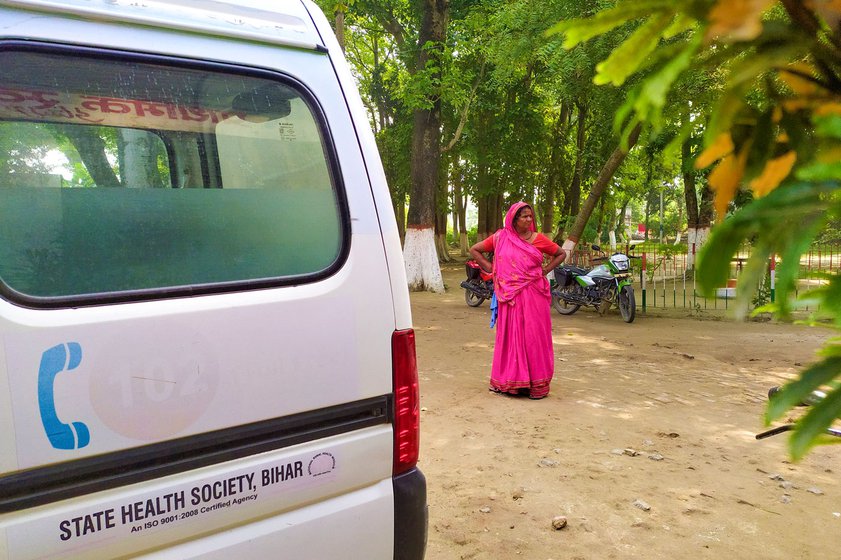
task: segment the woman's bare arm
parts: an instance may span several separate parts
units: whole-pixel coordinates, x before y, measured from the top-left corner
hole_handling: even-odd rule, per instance
[[[481,268],[487,272],[492,272],[492,264],[485,256],[482,251],[484,243],[480,241],[469,248],[469,251],[474,260],[479,264]]]

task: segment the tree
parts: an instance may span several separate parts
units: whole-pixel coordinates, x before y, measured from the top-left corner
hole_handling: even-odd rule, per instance
[[[411,189],[404,249],[408,282],[410,289],[443,292],[444,288],[435,247],[435,195],[438,185],[441,156],[441,102],[439,89],[441,73],[443,46],[446,36],[449,0],[423,0],[422,5],[421,21],[418,37],[417,61],[415,65],[415,75],[428,83],[428,88],[422,95],[421,103],[414,109],[411,157]]]
[[[685,140],[681,145],[681,173],[684,184],[684,193],[687,215],[687,245],[689,250],[687,258],[687,268],[695,268],[695,260],[696,250],[702,248],[709,236],[713,218],[713,191],[709,187],[706,180],[706,173],[700,172],[694,168],[694,162],[698,152],[699,144],[694,136]],[[700,196],[698,192],[697,183],[701,179]]]
[[[641,125],[638,123],[634,130],[632,130],[627,142],[627,146],[618,146],[607,160],[592,187],[588,196],[579,212],[563,246],[565,250],[570,251],[575,248],[580,238],[596,204],[602,195],[610,180],[614,175],[619,166],[623,162],[631,147],[635,145],[640,135]]]
[[[695,169],[711,168],[708,180],[713,191],[717,222],[698,262],[699,280],[708,295],[728,277],[730,260],[740,244],[749,239],[754,245],[737,289],[738,310],[745,315],[752,293],[766,273],[769,258],[781,257],[777,272],[777,301],[772,309],[784,319],[805,300],[820,304],[812,319],[828,319],[841,330],[841,277],[834,276],[799,300],[788,297],[794,288],[802,255],[822,229],[841,218],[841,166],[836,155],[841,145],[841,8],[836,3],[762,0],[752,2],[655,0],[648,2],[624,2],[589,19],[563,22],[555,29],[565,33],[568,44],[576,44],[621,25],[642,20],[636,31],[601,64],[596,80],[602,83],[622,83],[635,72],[645,73],[614,124],[627,135],[642,120],[662,128],[664,111],[680,77],[692,73],[721,73],[725,79],[708,110],[703,110],[705,149],[695,159]],[[768,423],[779,418],[818,387],[826,387],[829,395],[798,421],[789,443],[792,457],[801,458],[841,413],[841,343],[835,338],[825,343],[819,359],[771,399],[765,416]],[[740,191],[750,191],[752,201],[736,210],[732,204]]]
[[[52,125],[57,134],[64,137],[70,141],[81,158],[82,162],[96,185],[103,187],[117,187],[121,186],[120,180],[107,158],[108,147],[104,138],[100,133],[100,128],[74,125],[67,125]]]
[[[372,115],[372,122],[384,159],[386,175],[392,186],[392,195],[399,223],[407,194],[409,201],[404,240],[404,255],[410,289],[440,291],[444,289],[435,246],[436,193],[440,176],[442,84],[450,0],[357,0],[345,3],[322,1],[322,8],[329,13],[341,12],[348,58],[360,78],[363,97]],[[385,142],[401,142],[406,139],[405,130],[410,130],[408,170],[394,168],[393,161],[386,154],[398,154],[400,150],[397,144],[384,145]],[[405,189],[398,188],[400,177],[410,177]]]

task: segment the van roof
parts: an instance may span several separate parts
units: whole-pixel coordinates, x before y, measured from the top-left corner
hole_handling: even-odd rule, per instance
[[[263,0],[145,0],[141,3],[134,0],[0,0],[0,6],[8,6],[43,12],[68,14],[101,21],[132,23],[156,27],[233,37],[303,48],[324,50],[321,40],[303,2],[267,2]]]

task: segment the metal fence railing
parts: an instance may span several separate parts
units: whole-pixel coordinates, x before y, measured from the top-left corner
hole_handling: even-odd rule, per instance
[[[682,308],[696,310],[726,310],[733,305],[735,290],[740,278],[743,265],[751,255],[750,245],[744,245],[731,261],[731,270],[727,284],[716,289],[715,297],[706,298],[702,295],[696,282],[695,256],[692,250],[676,251],[670,248],[658,250],[657,246],[642,251],[626,247],[622,248],[627,254],[642,257],[633,261],[637,303],[643,313],[649,308]],[[823,245],[814,247],[800,258],[800,271],[796,284],[795,297],[804,290],[821,285],[826,282],[826,274],[841,274],[841,245]],[[758,297],[772,303],[775,298],[775,269],[779,259],[775,256],[769,259],[768,273]],[[575,250],[568,261],[583,267],[591,266],[592,251],[586,250]]]

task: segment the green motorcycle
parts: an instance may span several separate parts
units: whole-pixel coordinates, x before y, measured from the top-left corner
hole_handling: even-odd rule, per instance
[[[636,306],[631,273],[630,258],[638,258],[617,252],[609,256],[595,257],[592,261],[601,263],[589,270],[572,265],[562,265],[553,270],[554,280],[551,291],[552,297],[552,305],[561,315],[572,315],[582,306],[592,307],[604,314],[610,306],[616,304],[625,323],[633,322],[636,312]],[[600,246],[592,245],[593,250],[601,252]]]

